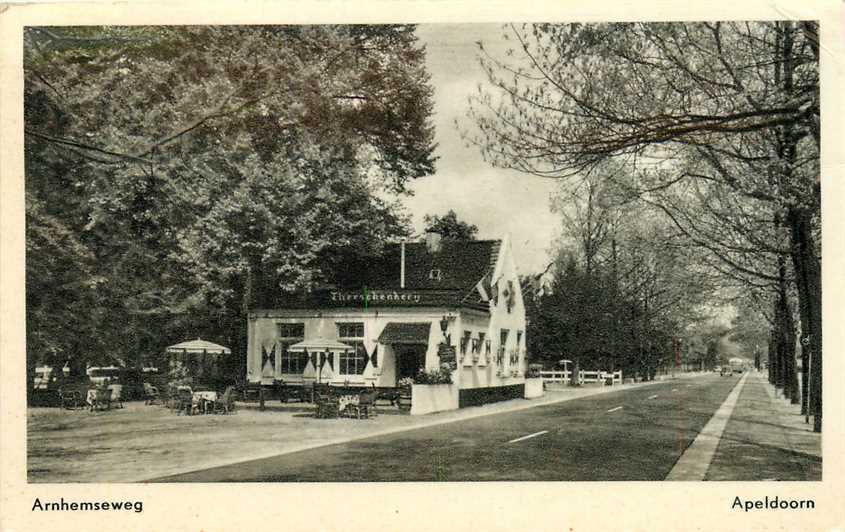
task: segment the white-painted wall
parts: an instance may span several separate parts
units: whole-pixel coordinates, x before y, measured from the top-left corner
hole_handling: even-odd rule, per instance
[[[457,384],[429,385],[419,385],[415,384],[412,388],[411,415],[417,415],[458,409],[459,405],[459,387]]]
[[[517,270],[508,237],[502,241],[492,281],[498,281],[494,287],[498,292],[495,307],[491,300],[489,316],[483,313],[463,312],[453,342],[460,347],[459,340],[467,330],[471,332],[472,338],[477,338],[482,331],[491,342],[490,356],[486,355],[483,344],[481,348],[481,355],[475,359],[471,352],[471,341],[465,354],[458,353],[461,388],[477,388],[510,385],[523,383],[526,366],[525,357],[525,338],[526,332],[525,309]],[[502,366],[496,365],[496,357],[500,344],[500,333],[502,329],[509,329],[509,334],[505,348],[506,352]],[[509,279],[515,292],[514,303],[509,313],[503,293]],[[520,354],[516,365],[510,365],[508,352],[516,348]],[[517,331],[523,332],[517,345]],[[511,375],[514,369],[519,376]]]
[[[518,273],[508,237],[502,240],[492,279],[498,292],[497,305],[490,304],[490,313],[468,309],[426,308],[403,307],[378,310],[365,310],[358,308],[318,310],[275,310],[254,312],[249,319],[247,368],[249,381],[282,379],[288,382],[309,381],[301,375],[288,375],[280,373],[280,348],[276,352],[276,373],[261,369],[261,345],[271,346],[278,341],[276,323],[305,323],[305,339],[321,338],[337,341],[337,322],[365,322],[365,347],[370,354],[376,346],[378,337],[388,322],[431,323],[425,366],[427,370],[438,369],[440,362],[437,351],[442,338],[439,322],[444,315],[451,318],[447,333],[451,335],[451,344],[456,347],[458,368],[453,375],[453,382],[461,388],[475,388],[523,384],[526,366],[525,357],[525,311]],[[337,376],[338,356],[334,361],[335,373],[329,377],[330,382],[384,386],[394,386],[396,382],[396,369],[395,356],[390,346],[378,344],[378,368],[372,368],[370,363],[362,376]],[[486,355],[484,344],[480,346],[481,353],[477,360],[473,359],[470,341],[465,355],[460,354],[460,340],[465,331],[470,331],[473,338],[478,338],[481,331],[491,342],[491,353]],[[505,348],[506,352],[501,367],[495,363],[502,328],[510,331]],[[509,279],[514,291],[514,304],[509,313],[503,293]],[[510,365],[508,351],[518,349],[518,363]],[[517,331],[523,332],[517,345]]]
[[[388,311],[345,309],[327,311],[303,310],[280,310],[260,311],[252,314],[248,327],[247,379],[251,382],[261,381],[268,383],[279,379],[292,383],[315,380],[299,374],[281,374],[281,349],[277,346],[275,372],[268,365],[261,369],[262,345],[269,349],[279,341],[277,323],[303,323],[305,339],[318,339],[339,340],[337,333],[337,323],[364,322],[364,343],[368,353],[372,354],[378,345],[377,368],[368,363],[363,375],[339,375],[339,354],[333,354],[333,372],[327,377],[325,372],[321,380],[337,384],[352,384],[384,386],[396,386],[396,364],[394,351],[388,346],[377,343],[378,338],[386,325],[391,322],[402,323],[418,323],[427,322],[431,324],[424,368],[428,370],[439,368],[438,346],[443,337],[439,323],[442,317],[451,313],[447,309],[393,308]]]

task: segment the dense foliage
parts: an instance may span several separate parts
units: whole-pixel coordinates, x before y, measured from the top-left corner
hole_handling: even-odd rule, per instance
[[[471,240],[475,240],[479,228],[473,224],[459,220],[455,211],[450,209],[445,215],[430,215],[426,214],[424,217],[425,231],[438,233],[445,239],[461,241]]]
[[[394,203],[409,180],[434,172],[431,89],[424,65],[424,49],[417,43],[413,26],[347,26],[79,27],[28,28],[25,33],[25,86],[28,364],[69,362],[76,367],[119,360],[132,365],[172,344],[198,335],[228,345],[236,355],[245,352],[246,310],[266,304],[273,295],[331,281],[346,253],[370,253],[388,238],[408,234],[409,223]]]
[[[467,134],[492,164],[543,177],[566,180],[583,179],[611,160],[625,172],[605,172],[601,181],[613,184],[629,202],[638,202],[660,211],[693,246],[708,252],[700,262],[744,294],[745,299],[778,298],[782,316],[787,310],[785,282],[793,286],[800,320],[804,364],[812,363],[812,406],[816,431],[821,429],[821,363],[820,126],[818,23],[810,21],[735,22],[685,23],[533,24],[506,26],[504,37],[514,44],[504,57],[493,56],[481,44],[481,62],[491,84],[472,99],[470,115],[477,127]],[[779,330],[780,346],[789,341],[789,331]],[[788,320],[776,320],[775,328],[790,328]]]

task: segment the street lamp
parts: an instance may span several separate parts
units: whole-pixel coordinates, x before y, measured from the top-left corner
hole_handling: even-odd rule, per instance
[[[439,322],[443,337],[447,345],[451,345],[451,335],[448,335],[447,332],[450,322],[454,320],[454,316],[450,315],[444,315]]]

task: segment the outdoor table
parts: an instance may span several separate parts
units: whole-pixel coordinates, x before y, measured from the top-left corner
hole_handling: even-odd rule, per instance
[[[86,403],[93,409],[103,406],[104,397],[108,396],[109,400],[105,404],[107,408],[110,408],[110,402],[111,390],[105,389],[87,389]]]
[[[339,397],[338,402],[339,408],[338,406],[339,413],[342,414],[349,404],[350,405],[355,404],[359,404],[359,395],[344,395]]]
[[[209,403],[213,405],[218,399],[218,393],[215,391],[197,391],[192,393],[192,401],[193,405],[197,405],[202,403],[209,404]],[[205,412],[209,411],[207,405],[204,409]]]

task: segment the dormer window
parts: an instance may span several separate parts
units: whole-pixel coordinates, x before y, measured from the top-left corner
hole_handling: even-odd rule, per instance
[[[432,280],[437,281],[441,281],[442,279],[442,273],[440,269],[431,269],[429,275],[429,279]]]

